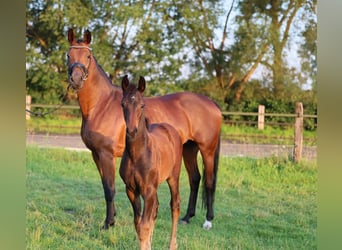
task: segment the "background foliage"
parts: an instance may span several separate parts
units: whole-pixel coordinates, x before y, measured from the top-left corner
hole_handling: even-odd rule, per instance
[[[317,0],[313,0],[237,1],[176,1],[104,1],[62,0],[38,1],[28,0],[26,14],[26,62],[27,72],[26,81],[27,94],[31,94],[33,103],[59,104],[62,98],[65,103],[76,103],[75,94],[64,95],[67,84],[67,72],[65,55],[68,49],[67,30],[72,26],[80,38],[87,27],[92,33],[92,42],[93,52],[99,63],[109,75],[114,84],[118,84],[123,75],[127,74],[136,79],[141,75],[145,76],[150,86],[148,95],[160,95],[172,92],[187,90],[204,94],[217,101],[224,111],[255,111],[259,103],[265,105],[268,112],[293,112],[294,102],[303,101],[305,113],[317,114],[316,82],[317,18],[316,12]]]

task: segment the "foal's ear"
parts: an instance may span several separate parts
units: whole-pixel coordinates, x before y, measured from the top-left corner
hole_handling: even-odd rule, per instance
[[[68,31],[68,40],[71,45],[72,41],[73,43],[75,39],[73,30],[71,27]]]
[[[83,39],[86,44],[90,44],[91,40],[91,32],[87,29],[84,33],[84,39]]]
[[[146,85],[146,83],[144,77],[140,76],[139,82],[138,84],[138,88],[139,92],[143,93],[145,89]]]
[[[122,89],[124,92],[127,88],[129,84],[128,76],[126,75],[125,75],[122,80],[122,85],[121,83],[122,87]]]

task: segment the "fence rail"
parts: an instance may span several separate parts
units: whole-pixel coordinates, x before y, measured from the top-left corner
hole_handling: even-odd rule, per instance
[[[232,115],[241,116],[258,116],[261,114],[257,112],[227,112],[223,111],[222,114],[224,116]],[[265,113],[262,115],[269,117],[296,117],[299,115],[297,114],[292,114],[274,113]],[[303,114],[303,118],[315,118],[319,117],[317,115],[307,114]]]
[[[293,149],[294,147],[293,154],[294,161],[297,161],[301,159],[301,155],[303,144],[303,127],[304,119],[316,119],[319,117],[317,115],[309,114],[305,114],[301,103],[296,103],[296,112],[291,114],[275,113],[269,113],[265,112],[265,108],[263,105],[259,105],[259,112],[228,112],[226,111],[222,112],[224,123],[238,123],[253,124],[257,124],[259,130],[263,130],[265,124],[270,125],[282,125],[280,126],[289,125],[294,125],[294,134],[293,141],[294,139]],[[31,112],[32,108],[57,109],[67,109],[74,110],[79,109],[79,105],[64,105],[36,104],[31,104],[31,98],[27,96],[26,101],[26,110]],[[264,117],[277,117],[294,118],[294,122],[283,122],[265,121]],[[254,121],[250,120],[249,121],[245,120],[244,121],[238,120],[229,120],[228,117],[231,116],[254,116],[258,118]],[[26,112],[26,119],[30,119],[30,112]],[[316,128],[316,121],[314,125]]]
[[[62,106],[58,105],[42,104],[30,104],[30,107],[37,108],[49,108],[54,109],[58,108],[65,109],[79,109],[79,106],[77,105],[64,105]]]
[[[27,104],[27,107],[36,108],[47,108],[54,109],[58,108],[63,109],[79,109],[79,105],[66,105],[62,106],[49,104]],[[238,112],[240,111],[235,112],[231,112],[223,111],[222,113],[223,117],[230,115],[237,116],[258,116],[261,114],[258,112]],[[263,115],[266,117],[296,117],[299,115],[297,114],[293,114],[273,113],[264,113]],[[315,118],[319,117],[317,115],[307,114],[303,114],[303,118]]]

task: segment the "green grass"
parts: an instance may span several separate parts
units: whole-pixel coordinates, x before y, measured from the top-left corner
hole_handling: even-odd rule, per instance
[[[80,133],[81,121],[81,117],[70,116],[68,117],[62,116],[58,116],[54,117],[53,116],[49,117],[31,117],[31,119],[27,120],[26,121],[26,130],[29,132],[49,134],[62,134],[66,135],[71,134],[78,134]]]
[[[294,141],[293,137],[294,135],[294,128],[282,128],[271,126],[265,126],[265,130],[258,130],[256,126],[238,125],[232,125],[222,124],[222,138],[238,143],[273,144],[293,145]],[[26,128],[28,132],[42,133],[47,134],[80,134],[81,118],[73,116],[65,117],[55,117],[51,116],[47,118],[37,117],[33,117],[29,120],[26,121]],[[304,131],[304,146],[312,146],[316,145],[316,131]]]
[[[295,164],[285,159],[271,158],[260,159],[242,158],[221,158],[215,202],[215,216],[212,229],[208,231],[201,228],[205,218],[205,210],[201,208],[201,201],[197,206],[197,213],[189,225],[178,225],[178,249],[312,249],[317,249],[317,206],[316,202],[317,192],[317,167],[315,162],[305,161]],[[117,212],[115,228],[105,231],[100,230],[105,216],[105,204],[101,181],[95,165],[88,152],[75,152],[58,149],[45,149],[27,146],[26,153],[27,181],[26,236],[27,249],[138,249],[138,242],[134,228],[132,208],[125,193],[124,185],[117,171],[116,182],[116,194],[115,199]],[[160,206],[152,243],[153,249],[167,249],[171,225],[169,202],[170,197],[167,185],[165,183],[160,186],[158,193]],[[180,179],[181,193],[181,215],[185,214],[189,191],[187,176],[183,166]]]

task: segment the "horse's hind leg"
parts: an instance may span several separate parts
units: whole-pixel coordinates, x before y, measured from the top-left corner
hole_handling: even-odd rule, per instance
[[[197,154],[199,149],[196,143],[192,141],[187,141],[183,146],[183,157],[185,166],[188,174],[190,186],[190,193],[186,215],[182,218],[180,222],[181,224],[185,224],[189,223],[191,217],[195,215],[198,192],[201,176],[198,168],[197,161]]]
[[[211,220],[212,221],[214,217],[214,212],[213,207],[215,190],[216,188],[217,172],[218,166],[219,150],[219,145],[212,150],[206,150],[200,149],[202,155],[204,166],[204,187],[203,200],[204,204],[207,209],[206,220],[203,225],[203,229],[204,228],[209,230],[212,226]],[[219,144],[219,140],[218,143]]]

